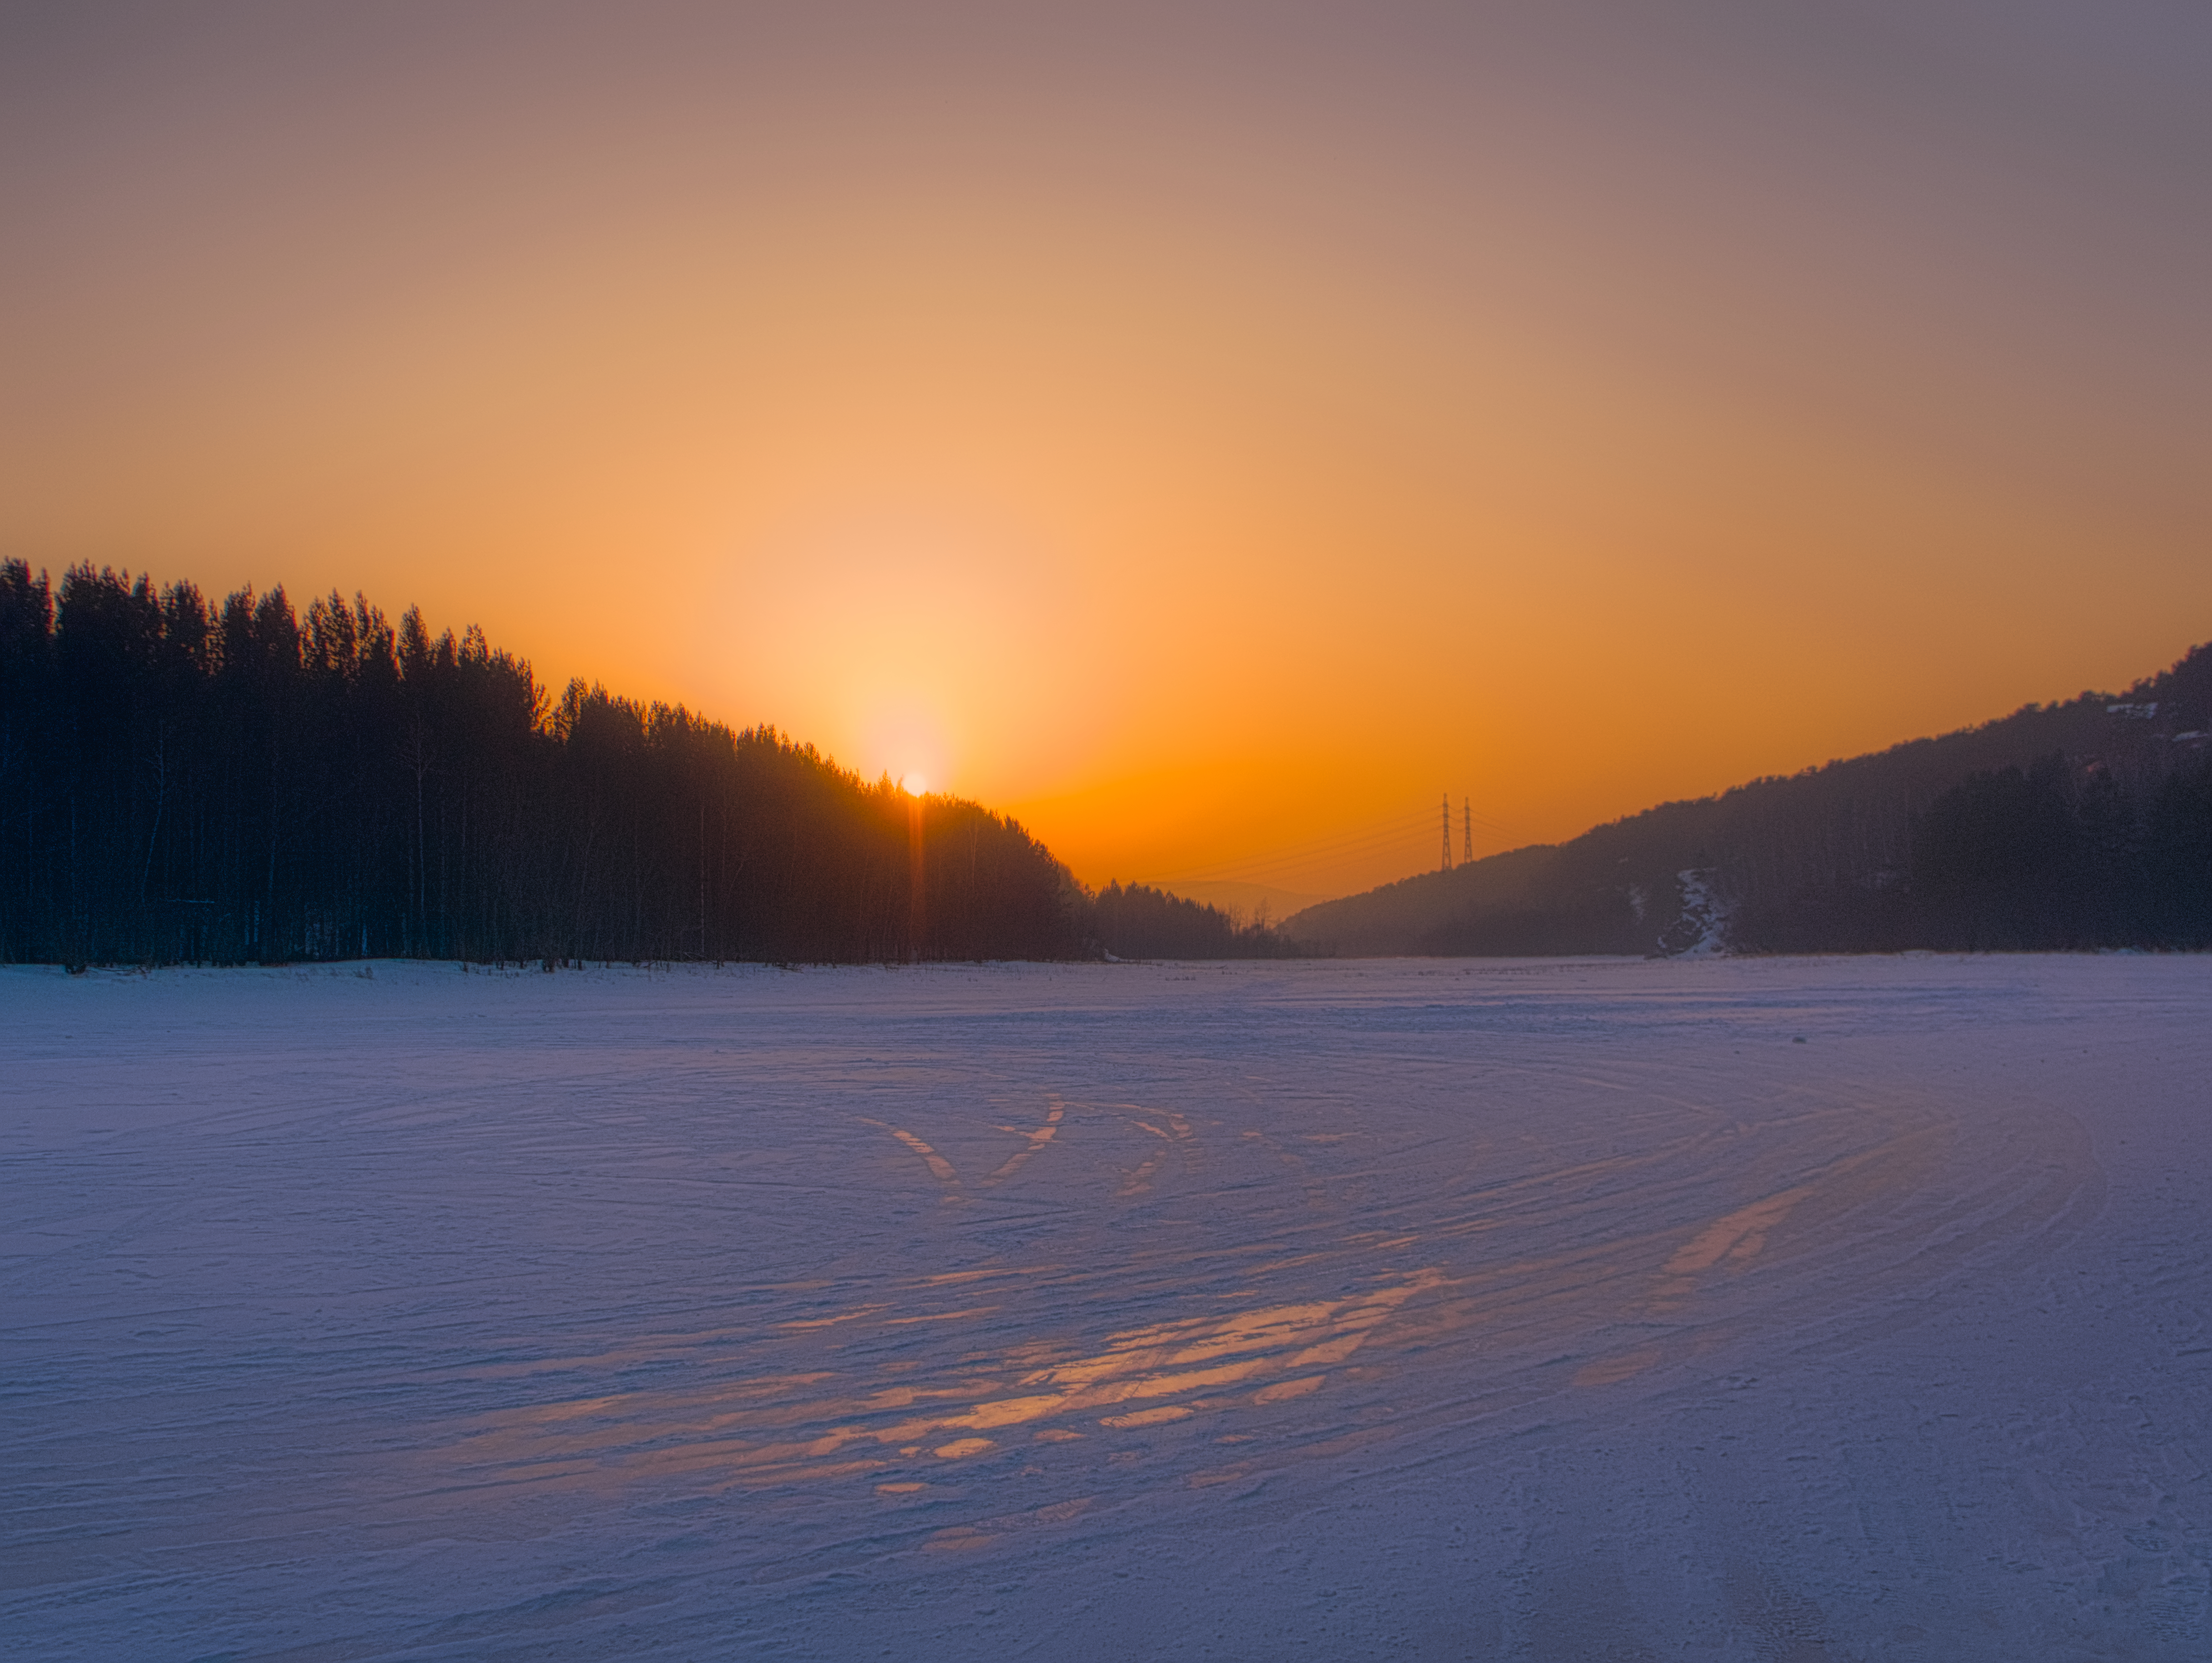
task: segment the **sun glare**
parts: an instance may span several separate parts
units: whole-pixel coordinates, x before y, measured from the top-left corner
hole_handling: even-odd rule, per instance
[[[902,777],[900,782],[901,786],[909,795],[919,797],[926,794],[927,788],[927,780],[918,774],[908,774]]]

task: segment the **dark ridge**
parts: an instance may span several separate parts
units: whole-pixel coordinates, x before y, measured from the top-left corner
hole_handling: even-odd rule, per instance
[[[2121,695],[2085,692],[2071,701],[2030,707],[1978,727],[1738,787],[1713,798],[1665,804],[1558,844],[1530,847],[1307,909],[1285,922],[1285,934],[1349,954],[1528,955],[1679,953],[1707,947],[1759,953],[2212,947],[2212,646],[2201,645]]]
[[[924,893],[918,935],[910,885],[908,802],[887,779],[871,783],[765,725],[737,731],[678,707],[637,704],[577,681],[552,698],[525,661],[490,646],[479,630],[433,637],[414,609],[393,629],[376,607],[333,594],[297,616],[282,589],[207,604],[198,589],[80,565],[53,588],[22,561],[0,562],[0,961],[123,964],[271,962],[383,956],[532,962],[691,960],[836,961],[1068,957],[1091,952],[1088,899],[1050,853],[1015,823],[967,801],[931,797],[924,811]]]
[[[1096,940],[1107,953],[1121,959],[1202,959],[1304,956],[1308,951],[1261,920],[1246,924],[1216,907],[1146,886],[1110,883],[1091,899],[1090,917]]]

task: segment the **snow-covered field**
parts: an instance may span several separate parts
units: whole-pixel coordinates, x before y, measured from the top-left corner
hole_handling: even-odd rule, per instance
[[[462,974],[451,966],[124,975],[0,972],[5,1431],[0,1649],[38,1660],[692,1658],[2066,1660],[2212,1657],[2212,961],[2197,957],[1401,963]]]

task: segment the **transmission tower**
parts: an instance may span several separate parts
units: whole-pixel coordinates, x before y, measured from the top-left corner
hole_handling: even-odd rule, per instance
[[[1449,796],[1446,793],[1442,801],[1442,842],[1441,870],[1449,872],[1453,864]]]
[[[1472,864],[1474,860],[1472,838],[1471,799],[1463,796],[1463,840],[1462,856],[1462,864]]]

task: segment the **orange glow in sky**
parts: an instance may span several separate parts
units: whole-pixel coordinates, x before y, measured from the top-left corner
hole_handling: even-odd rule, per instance
[[[572,674],[809,739],[866,776],[914,779],[1016,813],[1085,879],[1243,880],[1316,896],[1363,887],[1435,862],[1437,800],[1472,801],[1478,854],[2151,672],[2212,632],[2212,277],[2211,25],[2197,9],[2120,5],[2029,16],[1998,3],[1808,9],[1617,6],[970,8],[380,7],[346,12],[88,5],[12,10],[0,26],[0,551],[55,569],[87,558],[202,583],[344,591],[486,630],[556,685]]]

